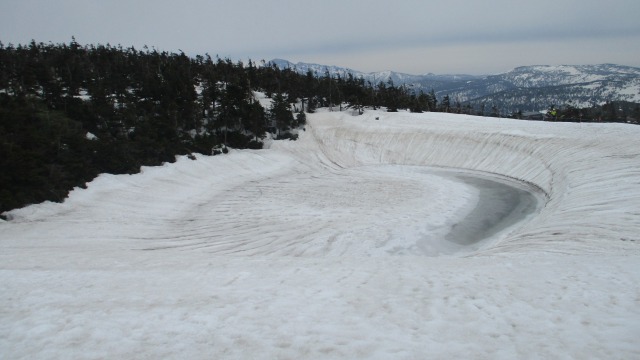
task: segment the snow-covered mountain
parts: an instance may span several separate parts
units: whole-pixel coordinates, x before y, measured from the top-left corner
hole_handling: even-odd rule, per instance
[[[468,88],[454,95],[461,96],[466,95],[466,99],[472,103],[488,102],[513,111],[518,109],[525,110],[533,110],[547,107],[551,104],[563,105],[568,104],[578,107],[588,107],[594,105],[600,105],[608,101],[619,101],[640,102],[640,68],[610,64],[592,65],[532,66],[519,67],[507,73],[489,76],[479,81],[470,93]]]
[[[307,73],[309,70],[317,76],[324,76],[327,72],[333,76],[351,74],[355,77],[360,77],[374,84],[381,82],[387,83],[391,79],[396,85],[403,84],[416,86],[420,86],[426,81],[437,83],[442,82],[453,82],[464,81],[481,78],[478,76],[462,74],[442,75],[438,75],[431,73],[420,75],[413,75],[389,70],[376,72],[364,72],[344,67],[299,62],[295,63],[282,59],[274,59],[268,63],[277,65],[281,69],[289,68],[301,73]]]
[[[556,66],[546,65],[522,66],[502,74],[479,76],[462,74],[442,75],[429,74],[413,75],[390,71],[373,72],[367,73],[342,67],[303,63],[292,63],[286,60],[278,59],[270,61],[281,68],[290,68],[302,73],[310,70],[318,76],[324,76],[328,71],[332,76],[351,74],[374,84],[391,80],[396,85],[404,85],[416,92],[422,91],[427,92],[433,90],[440,97],[447,95],[454,101],[470,104],[475,107],[486,106],[497,106],[503,114],[520,110],[529,111],[545,109],[552,105],[571,105],[577,107],[586,107],[603,104],[608,101],[619,101],[640,102],[640,68],[611,64],[585,65],[562,65]]]
[[[614,81],[623,82],[640,78],[640,68],[631,67],[611,64],[602,64],[598,65],[578,65],[544,66],[540,65],[519,67],[507,73],[496,75],[499,78],[520,87],[538,87],[592,83],[602,81]]]

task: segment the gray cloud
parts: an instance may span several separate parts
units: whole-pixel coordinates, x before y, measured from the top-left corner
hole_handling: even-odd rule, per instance
[[[37,41],[68,42],[74,35],[80,43],[105,43],[140,46],[146,45],[169,51],[183,50],[192,54],[208,53],[237,58],[269,59],[273,57],[287,57],[317,62],[321,60],[365,70],[391,69],[410,72],[453,71],[466,65],[474,71],[490,71],[498,66],[511,66],[509,49],[532,49],[532,56],[544,63],[555,63],[575,59],[587,64],[604,61],[640,66],[640,50],[636,44],[640,43],[640,25],[636,17],[640,12],[640,2],[636,0],[611,0],[607,2],[588,0],[544,0],[532,1],[498,0],[489,1],[459,0],[436,2],[417,0],[318,0],[227,1],[186,0],[181,2],[162,0],[112,1],[94,0],[6,0],[0,2],[0,40],[6,43],[25,43],[33,39]],[[428,54],[432,61],[426,63],[422,57]],[[554,51],[539,53],[545,46]],[[495,51],[503,52],[503,56],[496,56]]]

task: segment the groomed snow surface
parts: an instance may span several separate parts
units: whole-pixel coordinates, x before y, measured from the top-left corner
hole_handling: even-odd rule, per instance
[[[362,117],[332,111],[308,115],[308,125],[298,141],[276,141],[267,150],[233,150],[226,156],[181,158],[174,164],[145,169],[138,175],[101,175],[85,189],[75,189],[65,203],[35,205],[9,212],[10,221],[0,222],[0,359],[306,359],[329,358],[360,359],[524,359],[631,359],[640,357],[640,127],[620,124],[578,124],[517,121],[433,113],[417,114],[367,111]],[[480,242],[457,239],[460,234],[473,235],[475,227],[465,226],[499,207],[478,184],[487,180],[529,192],[537,204],[520,210],[516,220],[493,227]]]

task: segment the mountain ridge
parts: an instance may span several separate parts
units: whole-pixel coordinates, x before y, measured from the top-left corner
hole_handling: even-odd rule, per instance
[[[312,72],[317,76],[345,76],[349,74],[363,79],[373,85],[391,82],[397,86],[404,86],[415,93],[432,91],[440,98],[447,96],[454,101],[476,107],[488,105],[499,108],[502,113],[509,113],[519,111],[536,111],[547,109],[551,106],[568,105],[581,108],[601,105],[611,101],[640,102],[640,68],[636,67],[608,63],[589,65],[537,65],[519,66],[505,73],[490,75],[447,74],[441,75],[430,73],[419,75],[413,75],[389,70],[376,72],[364,72],[344,67],[299,62],[295,64],[283,59],[275,59],[270,62],[282,69],[289,68],[300,73]]]

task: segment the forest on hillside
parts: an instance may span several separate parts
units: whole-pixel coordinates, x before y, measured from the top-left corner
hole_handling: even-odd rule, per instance
[[[47,200],[62,201],[75,186],[83,186],[101,173],[138,173],[142,165],[155,165],[175,161],[176,156],[197,153],[212,155],[226,152],[228,148],[261,148],[267,134],[276,139],[296,139],[295,130],[304,127],[305,115],[320,107],[350,108],[358,114],[368,108],[384,108],[388,111],[408,110],[413,112],[438,111],[477,114],[469,105],[450,102],[448,95],[438,100],[433,92],[416,94],[392,82],[373,84],[347,74],[343,77],[309,72],[301,74],[290,68],[282,69],[263,61],[259,65],[250,60],[246,63],[204,55],[190,57],[182,53],[171,53],[154,49],[103,45],[80,45],[74,39],[68,44],[32,43],[17,46],[0,43],[0,153],[0,212]],[[265,109],[256,98],[257,91],[271,98],[271,106]]]

